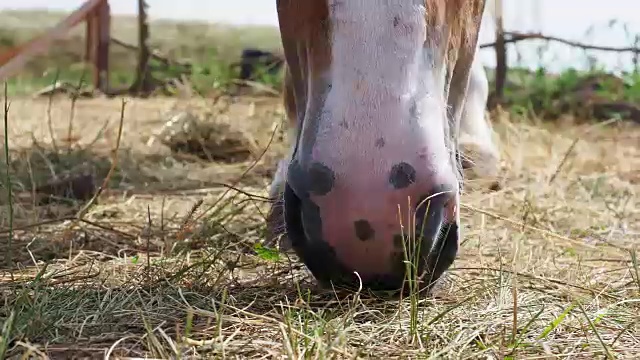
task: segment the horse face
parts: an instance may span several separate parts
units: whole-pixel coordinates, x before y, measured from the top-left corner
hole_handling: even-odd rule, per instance
[[[295,137],[284,189],[284,213],[287,235],[294,249],[318,280],[350,286],[362,285],[379,289],[398,289],[406,276],[404,260],[415,260],[423,284],[429,284],[451,265],[458,249],[459,172],[455,142],[460,103],[464,96],[475,43],[484,2],[470,0],[279,0],[278,9],[281,34],[288,66],[286,100],[290,116],[295,118]]]

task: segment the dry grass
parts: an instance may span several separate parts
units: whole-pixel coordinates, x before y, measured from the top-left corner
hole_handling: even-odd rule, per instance
[[[241,99],[236,103],[158,99],[128,101],[125,111],[118,166],[103,194],[80,221],[72,216],[84,203],[33,205],[29,193],[33,183],[80,163],[86,163],[100,184],[111,166],[122,100],[77,100],[73,129],[75,148],[68,154],[63,139],[68,132],[70,101],[55,99],[50,116],[59,151],[52,155],[47,125],[47,100],[14,99],[10,108],[9,126],[14,193],[24,193],[15,201],[12,246],[9,250],[8,208],[3,191],[2,222],[2,340],[0,350],[13,358],[26,354],[36,358],[78,358],[82,357],[223,358],[269,357],[286,358],[589,358],[631,358],[640,352],[640,272],[636,256],[639,231],[640,128],[620,124],[591,128],[568,125],[544,126],[498,113],[492,114],[504,154],[503,187],[498,193],[469,188],[463,198],[464,241],[457,261],[433,296],[421,298],[415,311],[408,300],[379,300],[360,294],[340,294],[317,288],[301,264],[253,245],[264,234],[265,197],[270,168],[283,149],[281,139],[253,169],[252,162],[223,164],[172,155],[160,145],[146,147],[147,137],[162,123],[164,113],[177,108],[208,107],[231,122],[252,129],[257,144],[267,145],[272,124],[281,120],[282,110],[277,99]],[[232,184],[249,168],[247,177],[235,185],[241,192],[219,184]],[[411,316],[418,316],[417,326],[411,326]]]

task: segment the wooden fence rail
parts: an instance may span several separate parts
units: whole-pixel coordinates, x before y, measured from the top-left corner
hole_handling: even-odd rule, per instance
[[[108,88],[108,74],[109,66],[108,59],[110,39],[110,9],[108,0],[88,0],[80,7],[44,34],[24,44],[15,47],[0,55],[0,82],[5,81],[11,76],[15,75],[26,63],[36,56],[47,51],[54,41],[64,37],[69,31],[81,22],[87,22],[86,37],[85,60],[92,64],[92,78],[94,86],[105,93]]]
[[[585,50],[592,50],[608,52],[627,53],[632,53],[634,56],[632,61],[636,69],[640,63],[640,36],[636,37],[636,42],[634,46],[624,47],[617,47],[594,45],[569,40],[557,37],[544,35],[540,33],[525,33],[497,31],[495,42],[478,45],[482,49],[489,48],[493,48],[496,53],[496,73],[494,95],[492,101],[494,104],[502,101],[504,84],[506,83],[507,69],[507,49],[506,44],[513,44],[521,41],[532,40],[541,40],[560,43],[572,47],[579,48]]]

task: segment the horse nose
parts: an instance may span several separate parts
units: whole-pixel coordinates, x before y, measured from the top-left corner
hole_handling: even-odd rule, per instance
[[[422,186],[397,188],[377,197],[372,193],[366,206],[346,210],[343,201],[350,202],[349,197],[363,194],[352,188],[350,193],[337,197],[330,202],[317,204],[308,196],[299,196],[287,183],[284,193],[285,224],[292,247],[314,276],[322,283],[355,287],[361,286],[376,290],[397,290],[402,288],[407,275],[406,261],[414,262],[411,268],[417,270],[420,287],[429,286],[453,263],[458,250],[458,229],[456,219],[457,186],[446,184],[437,186],[428,191]],[[396,200],[404,198],[405,207]]]

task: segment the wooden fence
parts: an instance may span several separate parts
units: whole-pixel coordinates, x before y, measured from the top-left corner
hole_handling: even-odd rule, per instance
[[[110,9],[108,0],[87,0],[83,5],[44,34],[24,44],[15,47],[6,52],[0,54],[0,82],[4,81],[18,72],[30,60],[35,56],[47,51],[54,41],[63,37],[73,28],[82,22],[86,23],[86,37],[85,60],[92,64],[92,79],[94,87],[106,93],[108,86],[110,32]]]

